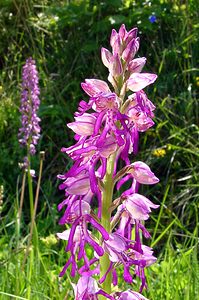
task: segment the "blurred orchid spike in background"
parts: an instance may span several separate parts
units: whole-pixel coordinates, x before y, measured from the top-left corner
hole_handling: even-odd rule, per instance
[[[141,42],[137,36],[137,27],[127,31],[123,23],[118,32],[113,28],[110,40],[112,51],[102,48],[101,53],[102,61],[109,71],[108,79],[110,86],[104,81],[97,79],[87,79],[80,85],[89,97],[88,102],[82,100],[76,113],[74,122],[67,124],[75,133],[75,144],[68,148],[62,148],[63,152],[69,155],[73,162],[72,168],[63,175],[57,176],[64,181],[59,188],[65,190],[65,198],[58,208],[64,212],[59,224],[71,224],[71,229],[57,234],[59,238],[67,241],[66,250],[69,254],[69,258],[60,274],[62,277],[69,267],[72,277],[79,273],[80,278],[77,284],[73,284],[76,299],[147,299],[139,293],[147,286],[144,272],[145,268],[156,261],[151,248],[143,245],[141,235],[150,239],[150,234],[143,223],[158,206],[139,192],[139,184],[156,184],[159,180],[147,164],[141,161],[135,161],[135,156],[138,151],[139,134],[146,131],[154,124],[153,120],[155,107],[142,89],[155,82],[157,76],[154,74],[141,72],[146,62],[146,57],[135,58]],[[123,278],[127,283],[132,284],[134,275],[141,279],[139,292],[131,290],[114,293],[111,286],[118,286],[118,273],[119,268],[123,268]],[[87,246],[92,249],[93,256],[88,255]],[[114,191],[117,189],[120,196],[114,199]],[[126,186],[126,182],[130,182],[128,190]],[[130,154],[134,161],[130,162]]]
[[[22,127],[19,130],[19,141],[21,145],[28,148],[28,154],[34,155],[36,151],[35,146],[38,142],[40,135],[40,125],[39,127],[40,118],[36,115],[39,108],[40,102],[39,95],[40,93],[38,83],[39,82],[37,69],[36,68],[35,62],[32,58],[28,58],[23,68],[22,79],[21,107],[20,107]]]

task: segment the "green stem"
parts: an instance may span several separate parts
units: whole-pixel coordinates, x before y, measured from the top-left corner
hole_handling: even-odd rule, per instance
[[[15,225],[16,243],[16,251],[18,251],[19,247],[20,229],[20,225],[18,215],[18,210],[19,186],[19,176],[17,179],[16,200],[15,202],[16,212],[16,220]],[[15,279],[15,292],[17,296],[18,294],[20,289],[19,286],[20,281],[19,280],[20,272],[19,259],[17,255],[15,257],[15,270],[16,274]]]
[[[32,220],[34,208],[33,192],[32,182],[32,178],[30,173],[31,167],[30,155],[28,155],[29,166],[28,167],[28,187],[29,193],[30,209],[30,219]]]
[[[104,190],[102,194],[102,213],[101,224],[106,230],[109,234],[111,231],[111,212],[109,208],[110,208],[112,202],[114,185],[113,178],[114,165],[116,153],[114,154],[113,154],[108,158],[106,174],[104,180]],[[106,272],[110,264],[109,256],[105,253],[100,259],[100,277],[102,277]],[[112,278],[111,273],[109,273],[106,278],[102,285],[103,290],[107,292],[107,293],[111,293],[111,286]],[[100,299],[104,299],[104,296],[103,298]]]
[[[31,169],[31,163],[30,156],[28,153],[28,162],[29,162],[27,175],[28,179],[29,200],[30,202],[30,217],[31,223],[32,223],[34,215],[34,205],[33,192],[32,179],[30,171]],[[33,256],[34,254],[32,250],[31,249],[30,261],[29,259],[28,276],[28,284],[27,294],[27,298],[30,299],[31,295],[31,282],[33,263],[34,259]],[[28,245],[26,251],[24,258],[22,266],[22,270],[23,272],[25,266],[27,255],[28,257],[28,250],[29,252]]]
[[[23,174],[22,185],[20,199],[20,204],[18,212],[18,217],[19,229],[20,231],[21,218],[22,210],[24,199],[25,186],[26,178],[26,172],[27,171],[23,170]]]
[[[30,229],[30,233],[28,241],[28,243],[24,259],[24,265],[26,260],[27,259],[31,244],[32,240],[32,236],[33,238],[33,242],[35,253],[38,249],[38,236],[36,223],[35,221],[37,208],[38,204],[39,192],[40,188],[41,180],[43,165],[44,156],[44,152],[40,152],[40,161],[39,176],[37,186],[35,199],[34,204],[34,209],[31,221]]]
[[[27,295],[27,299],[30,300],[31,298],[31,287],[32,279],[31,281],[32,276],[32,272],[33,268],[32,267],[34,263],[34,256],[33,249],[31,249],[30,253],[30,257],[28,269],[28,282]]]

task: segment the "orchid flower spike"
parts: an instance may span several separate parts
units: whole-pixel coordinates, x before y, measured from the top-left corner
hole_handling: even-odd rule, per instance
[[[101,299],[102,295],[105,299],[132,300],[148,300],[140,294],[147,286],[144,269],[156,261],[152,249],[143,244],[141,236],[150,239],[150,235],[143,222],[148,220],[153,209],[157,209],[159,205],[155,204],[145,196],[139,193],[140,184],[148,185],[157,184],[159,180],[146,163],[141,161],[136,161],[135,156],[138,151],[139,135],[155,125],[153,120],[155,107],[142,89],[155,82],[157,75],[142,71],[146,63],[146,57],[136,57],[140,44],[140,40],[137,36],[137,27],[128,31],[123,23],[118,32],[113,28],[110,40],[110,50],[102,47],[101,52],[102,61],[109,72],[108,79],[109,83],[100,79],[93,78],[84,80],[81,86],[89,99],[80,101],[78,109],[75,113],[73,122],[66,125],[75,133],[75,144],[69,147],[63,147],[62,151],[71,158],[71,168],[64,174],[57,177],[63,181],[60,185],[60,190],[64,190],[65,198],[58,206],[58,210],[63,214],[59,222],[60,226],[67,224],[68,229],[56,235],[66,243],[66,252],[68,252],[68,260],[59,275],[63,277],[68,268],[72,277],[79,276],[77,283],[73,283],[75,298],[83,300],[92,299]],[[129,290],[122,292],[112,293],[112,284],[118,286],[118,268],[123,268],[123,278],[128,283],[132,283],[134,275],[141,279],[140,292]],[[114,200],[115,183],[120,196]],[[131,162],[129,154],[133,155],[134,162]],[[129,188],[125,187],[127,181]]]

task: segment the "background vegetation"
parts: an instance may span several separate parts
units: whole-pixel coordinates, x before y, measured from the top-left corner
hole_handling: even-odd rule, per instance
[[[149,97],[156,105],[156,126],[141,136],[139,159],[145,160],[160,179],[160,184],[151,188],[144,187],[143,193],[160,205],[160,210],[152,215],[152,219],[147,225],[152,235],[152,239],[148,244],[153,246],[159,261],[147,270],[149,290],[144,293],[149,299],[168,300],[172,299],[187,300],[199,299],[198,229],[199,195],[199,114],[197,97],[199,92],[199,60],[198,51],[199,45],[198,0],[157,0],[151,1],[115,0],[103,1],[87,0],[57,1],[45,0],[1,0],[0,5],[0,65],[1,69],[0,86],[0,183],[1,189],[0,204],[1,208],[0,225],[0,299],[27,299],[29,294],[31,299],[73,299],[70,283],[70,278],[67,273],[63,279],[58,278],[59,272],[67,259],[67,255],[64,251],[64,244],[57,241],[53,234],[59,231],[57,205],[64,196],[59,190],[56,175],[67,169],[71,162],[60,152],[61,146],[67,146],[73,143],[73,134],[66,129],[66,123],[72,120],[79,100],[86,97],[79,85],[86,78],[96,78],[105,79],[108,75],[100,60],[100,46],[109,47],[109,36],[113,27],[117,29],[124,22],[128,29],[138,25],[141,44],[139,55],[148,57],[146,70],[158,74],[158,80],[154,86],[148,90]],[[16,234],[16,225],[19,197],[21,189],[22,175],[18,165],[24,155],[24,150],[19,147],[17,135],[20,124],[20,116],[19,112],[21,75],[22,66],[30,55],[36,60],[40,78],[41,98],[41,106],[39,114],[42,120],[42,135],[38,149],[46,152],[36,221],[38,234],[37,254],[34,258],[34,266],[31,282],[21,268],[29,229],[29,201],[26,192],[20,236]],[[39,163],[37,155],[33,161],[33,167],[38,170]],[[148,18],[154,14],[157,20],[152,24]],[[31,254],[25,267],[30,268]],[[32,187],[36,188],[37,177]]]

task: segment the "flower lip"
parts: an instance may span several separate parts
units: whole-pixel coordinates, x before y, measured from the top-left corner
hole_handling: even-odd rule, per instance
[[[118,300],[148,300],[148,299],[139,293],[134,291],[128,290],[127,291],[121,292],[119,297]]]
[[[122,252],[123,253],[126,249],[126,244],[124,238],[117,233],[113,233],[109,235],[109,239],[108,240],[104,242],[104,248],[107,253],[108,253],[110,260],[110,261],[115,262],[117,262],[121,259],[119,258]]]
[[[78,300],[89,299],[99,291],[99,288],[97,284],[96,279],[95,281],[92,277],[86,276],[82,276],[78,281],[77,285],[73,284],[73,287],[75,295],[75,299]]]
[[[77,217],[81,215],[83,215],[90,214],[91,210],[91,208],[88,202],[82,201],[78,202],[80,201],[76,201],[73,206],[73,210]]]

